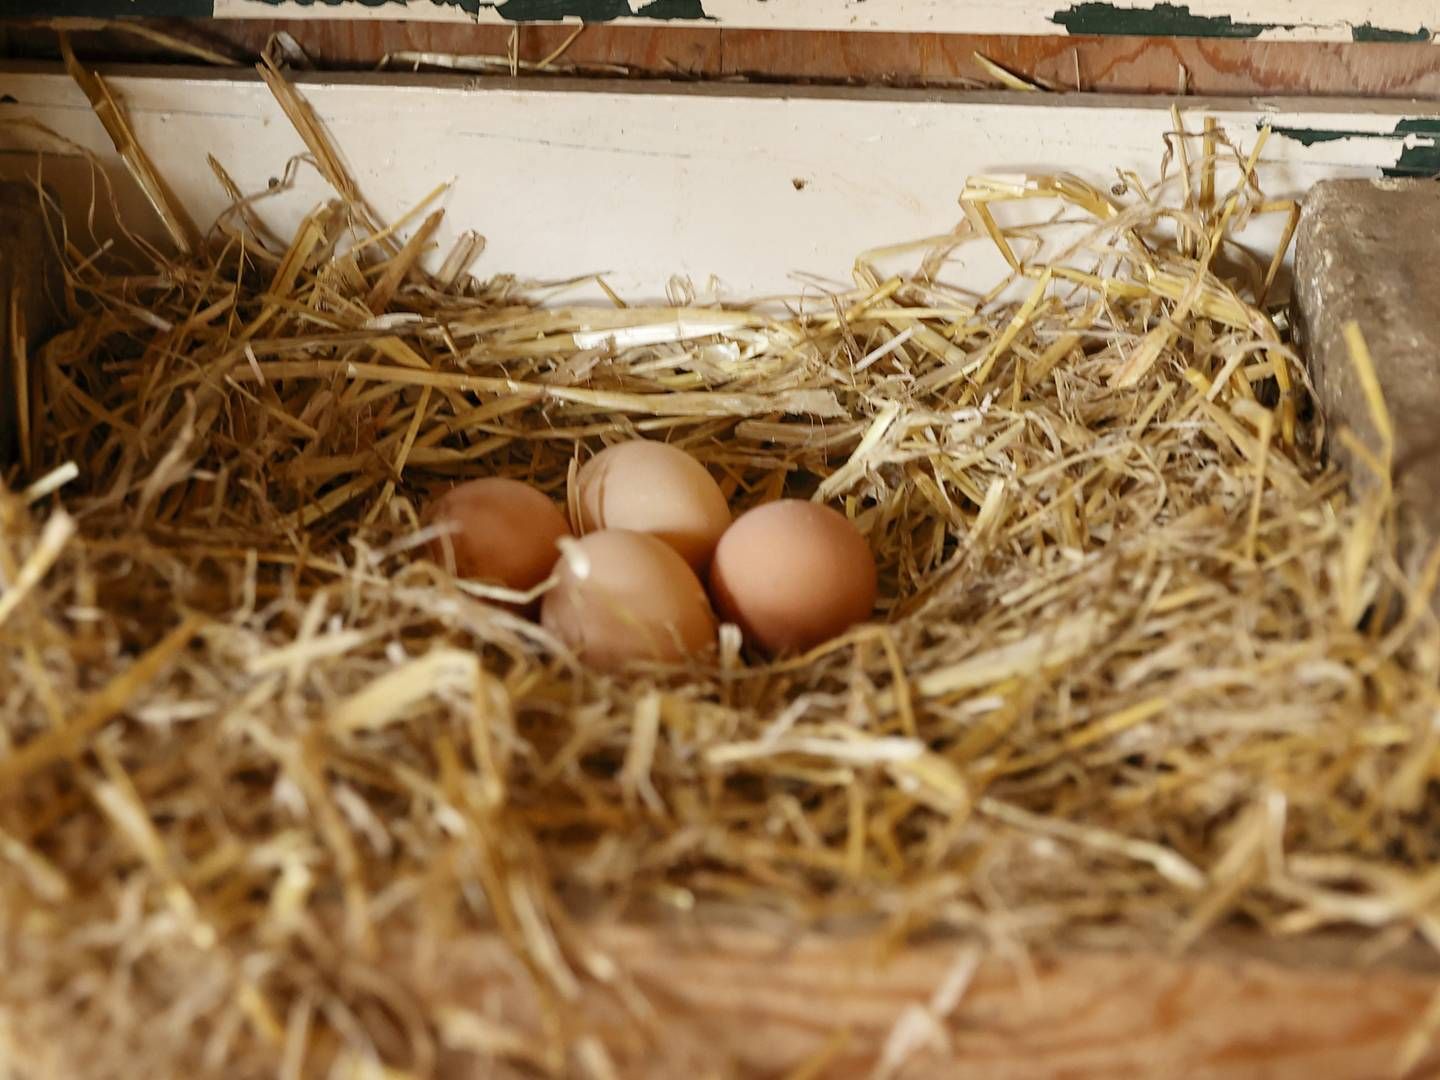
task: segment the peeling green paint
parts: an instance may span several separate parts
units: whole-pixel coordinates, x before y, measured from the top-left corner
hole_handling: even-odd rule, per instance
[[[662,20],[715,21],[705,13],[700,0],[653,0],[635,12],[637,17]]]
[[[1428,28],[1423,27],[1413,32],[1385,29],[1365,22],[1352,28],[1352,39],[1356,42],[1397,43],[1422,43],[1429,42],[1433,35]]]
[[[1127,7],[1107,2],[1084,2],[1056,12],[1049,19],[1073,34],[1096,35],[1172,36],[1249,39],[1271,30],[1292,31],[1308,27],[1305,23],[1255,23],[1238,21],[1229,16],[1204,16],[1194,14],[1188,5],[1162,3],[1149,8]],[[1351,28],[1351,38],[1357,42],[1423,43],[1432,40],[1432,31],[1423,27],[1415,31],[1391,29],[1364,22]]]
[[[631,15],[631,11],[628,0],[505,0],[497,6],[492,5],[497,14],[506,20],[520,22],[536,22],[557,21],[567,18],[577,18],[585,22],[603,23]]]
[[[1393,165],[1381,168],[1383,175],[1391,178],[1440,177],[1440,117],[1419,117],[1401,120],[1390,133],[1346,130],[1277,127],[1272,129],[1272,134],[1293,140],[1306,147],[1352,139],[1393,141],[1411,136],[1420,136],[1414,142],[1400,145],[1399,152]]]
[[[1388,176],[1440,176],[1440,117],[1414,118],[1401,121],[1395,129],[1397,135],[1416,135],[1428,137],[1428,145],[1408,145],[1403,151],[1393,170],[1387,170]]]
[[[1193,14],[1189,6],[1164,3],[1148,8],[1130,8],[1102,2],[1088,2],[1077,4],[1053,14],[1050,21],[1064,27],[1068,33],[1082,35],[1186,36],[1220,38],[1254,38],[1274,25],[1238,22],[1228,16],[1204,16]]]
[[[1272,135],[1290,139],[1307,148],[1326,143],[1340,141],[1352,138],[1390,137],[1388,135],[1351,131],[1340,131],[1303,128],[1273,127],[1271,131]],[[1264,128],[1263,121],[1259,126]]]

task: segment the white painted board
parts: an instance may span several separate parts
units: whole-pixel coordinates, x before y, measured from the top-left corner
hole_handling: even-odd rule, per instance
[[[397,218],[446,181],[441,251],[465,228],[483,232],[489,244],[475,272],[554,281],[596,271],[630,301],[660,299],[672,274],[690,278],[702,297],[796,294],[816,277],[845,284],[857,252],[945,232],[959,221],[957,199],[967,175],[1067,171],[1108,186],[1121,168],[1154,177],[1172,121],[1165,99],[695,86],[380,76],[323,76],[301,84],[372,205],[389,220]],[[228,202],[204,160],[213,153],[246,192],[263,190],[304,147],[261,82],[216,73],[114,73],[109,81],[142,144],[203,228]],[[1272,136],[1264,154],[1267,192],[1295,197],[1324,177],[1378,175],[1383,168],[1426,166],[1436,155],[1440,111],[1379,102],[1236,103],[1183,100],[1185,123],[1195,131],[1212,115],[1233,142],[1249,148],[1267,123],[1291,133]],[[64,74],[0,70],[0,176],[32,175],[38,165],[62,189],[73,214],[89,200],[89,166],[77,150],[60,148],[22,121],[32,120],[101,157],[135,220],[158,242],[164,234],[125,174],[83,95]],[[296,189],[262,204],[265,215],[285,232],[329,193],[318,176],[305,166]],[[987,287],[995,269],[974,245],[946,275],[975,288]],[[1257,219],[1245,237],[1258,249],[1273,245],[1278,218]]]

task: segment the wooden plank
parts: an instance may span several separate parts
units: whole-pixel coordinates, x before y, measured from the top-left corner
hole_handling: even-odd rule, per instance
[[[1357,967],[1353,950],[1301,945],[1282,961],[1255,939],[1241,939],[1204,954],[1176,957],[1154,949],[1123,954],[1077,951],[984,959],[967,985],[960,978],[976,953],[953,942],[930,942],[886,956],[867,941],[807,935],[792,941],[738,928],[685,933],[617,926],[586,935],[595,951],[611,958],[653,1010],[648,1024],[639,1023],[592,984],[582,1004],[594,1026],[628,1035],[611,1041],[618,1076],[782,1076],[810,1065],[820,1077],[946,1077],[955,1080],[1083,1080],[1264,1077],[1268,1080],[1367,1080],[1382,1076],[1433,1076],[1440,1067],[1440,1050],[1419,1026],[1440,984],[1434,971]],[[401,950],[429,1014],[450,1018],[441,1026],[449,1077],[474,1076],[491,1063],[466,1051],[466,1012],[534,1031],[539,1026],[535,999],[514,956],[495,938],[446,943],[436,954],[407,941]],[[954,1003],[943,1000],[948,980],[957,991]]]
[[[1166,100],[765,87],[326,75],[307,79],[303,89],[345,154],[363,190],[384,216],[397,218],[443,182],[448,219],[438,238],[442,249],[466,227],[483,231],[490,244],[478,270],[549,281],[597,271],[631,300],[659,299],[671,274],[683,275],[703,297],[812,292],[816,278],[843,285],[858,251],[949,231],[958,221],[957,197],[967,175],[1065,169],[1109,185],[1120,167],[1153,176],[1172,122]],[[204,162],[213,151],[245,191],[264,190],[303,147],[259,81],[209,72],[121,73],[111,79],[141,141],[199,222],[210,222],[225,206],[225,196]],[[1379,103],[1232,103],[1183,100],[1192,129],[1210,114],[1238,145],[1252,145],[1264,124],[1278,125],[1265,154],[1268,188],[1275,196],[1298,195],[1317,180],[1433,165],[1440,110]],[[134,222],[154,222],[142,199],[125,181],[85,98],[62,74],[30,70],[0,74],[0,119],[31,117],[108,162]],[[91,205],[89,164],[20,126],[0,130],[0,174],[15,177],[34,170],[36,148],[49,148],[45,176],[81,208]],[[327,194],[311,169],[301,168],[296,187],[261,204],[284,231]],[[978,246],[961,249],[948,271],[958,281],[985,286],[1000,269],[994,258]],[[1261,249],[1274,245],[1281,220],[1274,215],[1253,220],[1245,239]]]
[[[655,22],[687,21],[738,27],[821,30],[873,30],[946,33],[1150,35],[1344,41],[1434,41],[1439,22],[1431,0],[1191,0],[1184,4],[1130,0],[896,0],[880,5],[859,0],[391,0],[378,4],[371,0],[108,0],[9,0],[7,14],[15,16],[101,15],[208,16],[227,18],[333,18],[339,15],[370,19],[506,22],[578,20]]]
[[[1198,96],[1310,95],[1440,99],[1440,51],[1423,44],[1288,42],[1191,38],[1147,38],[815,32],[613,25],[589,27],[566,47],[558,63],[586,73],[617,66],[636,76],[706,79],[749,78],[768,80],[1000,89],[1001,84],[975,57],[982,55],[1023,77],[1057,89],[1141,94],[1186,92]],[[151,20],[146,26],[252,61],[275,32],[291,33],[318,65],[328,68],[373,70],[390,56],[432,54],[490,57],[497,64],[506,58],[513,32],[519,60],[533,64],[557,52],[573,35],[574,27],[531,24],[517,27],[343,18],[323,20],[246,19],[209,21]],[[123,31],[77,31],[76,47],[82,56],[155,60],[174,57],[153,41]],[[58,57],[53,31],[16,25],[8,30],[9,56]]]

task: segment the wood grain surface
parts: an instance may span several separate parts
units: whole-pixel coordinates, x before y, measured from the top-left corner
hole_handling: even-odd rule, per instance
[[[619,65],[638,75],[709,79],[737,78],[902,85],[997,86],[997,79],[976,60],[977,53],[1019,75],[1056,89],[1127,93],[1190,93],[1200,95],[1329,95],[1404,98],[1440,98],[1440,50],[1429,44],[1288,42],[1189,38],[1069,37],[824,32],[588,26],[558,60],[558,65]],[[149,20],[138,24],[211,46],[239,60],[251,60],[277,31],[291,34],[318,65],[344,69],[373,68],[388,56],[415,52],[505,57],[513,28],[405,21],[350,20]],[[83,55],[162,59],[165,49],[130,32],[81,32],[76,41]],[[0,50],[12,56],[55,56],[54,31],[30,25],[0,23]],[[534,63],[553,53],[574,31],[575,27],[528,25],[514,28],[518,59]]]
[[[1073,951],[1002,958],[947,941],[913,946],[886,957],[869,941],[813,936],[790,942],[759,932],[733,929],[688,933],[616,927],[586,934],[586,947],[616,966],[609,991],[589,982],[581,997],[591,1033],[605,1033],[616,1075],[631,1077],[718,1076],[896,1077],[1007,1080],[1133,1078],[1349,1080],[1440,1075],[1440,1051],[1422,1024],[1440,986],[1434,971],[1340,966],[1344,948],[1315,949],[1281,960],[1262,942],[1243,939],[1180,959],[1159,951],[1120,953]],[[413,958],[417,990],[442,1022],[451,1076],[474,1076],[495,1063],[464,1049],[478,1044],[485,1022],[513,1024],[538,1033],[538,1006],[516,962],[496,939],[472,939],[436,958],[422,952]],[[538,1034],[529,1052],[540,1053]]]

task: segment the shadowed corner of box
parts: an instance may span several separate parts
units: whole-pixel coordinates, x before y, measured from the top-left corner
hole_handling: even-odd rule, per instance
[[[41,402],[35,355],[46,338],[58,329],[63,305],[64,278],[45,206],[54,206],[52,198],[43,201],[32,182],[0,182],[0,476],[8,482],[25,473]]]

